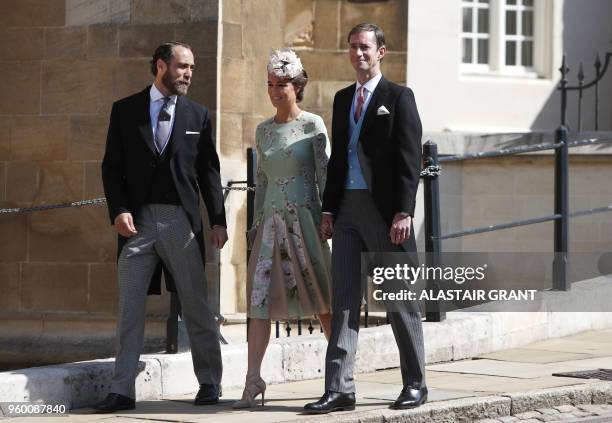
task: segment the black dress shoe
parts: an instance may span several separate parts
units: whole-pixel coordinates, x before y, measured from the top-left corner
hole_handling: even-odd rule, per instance
[[[399,396],[396,401],[392,404],[391,409],[405,409],[414,408],[426,403],[428,391],[426,387],[416,388],[409,386],[405,386],[402,390]]]
[[[95,405],[94,408],[97,413],[112,413],[117,411],[135,409],[135,400],[131,398],[115,393],[109,393],[105,399],[101,402]]]
[[[201,384],[198,392],[196,396],[194,401],[194,405],[206,405],[215,404],[219,402],[219,398],[222,394],[222,391],[220,385],[212,384]]]
[[[343,393],[331,391],[327,391],[317,402],[309,403],[304,406],[304,411],[308,414],[324,414],[336,411],[349,411],[355,409],[355,393]]]

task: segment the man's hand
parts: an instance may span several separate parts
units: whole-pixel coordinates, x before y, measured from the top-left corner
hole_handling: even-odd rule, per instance
[[[411,218],[408,214],[398,212],[395,215],[391,226],[389,235],[392,243],[396,245],[399,245],[403,243],[408,239],[410,235],[411,225]]]
[[[210,240],[212,244],[215,248],[222,249],[226,242],[227,242],[228,238],[227,232],[225,227],[219,225],[215,225],[212,229]]]
[[[117,215],[114,221],[114,224],[118,233],[124,237],[129,238],[138,233],[134,225],[133,220],[132,214],[128,212],[124,212],[126,213],[121,213]]]
[[[322,214],[320,229],[321,236],[323,240],[326,240],[331,238],[333,233],[333,215],[325,213]]]

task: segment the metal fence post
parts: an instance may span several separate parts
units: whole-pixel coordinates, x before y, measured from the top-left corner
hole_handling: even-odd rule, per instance
[[[181,305],[177,292],[171,292],[169,314],[167,319],[166,334],[166,354],[175,354],[179,352],[183,352],[189,350],[189,342],[183,321],[179,321],[179,317],[181,314]]]
[[[430,174],[424,177],[424,184],[425,236],[426,261],[427,266],[436,266],[440,263],[441,242],[440,238],[441,233],[440,226],[440,199],[438,175]],[[423,167],[438,166],[437,145],[430,140],[423,145]],[[426,306],[426,320],[433,322],[440,322],[445,320],[445,311],[442,310],[439,302],[433,304],[427,301]],[[427,289],[439,290],[439,285],[436,280],[427,280]]]
[[[563,144],[555,150],[555,186],[554,209],[554,213],[562,216],[554,221],[554,250],[553,273],[553,289],[567,291],[571,289],[571,285],[567,279],[568,263],[568,250],[569,194],[568,185],[569,163],[568,132],[567,128],[562,125],[556,130],[556,142]]]
[[[247,148],[246,154],[247,156],[247,189],[256,186],[257,158],[255,149],[251,148]],[[255,192],[251,190],[247,190],[247,231],[252,227],[254,218],[255,196]],[[247,264],[250,257],[251,250],[248,241],[247,244]],[[248,343],[249,318],[247,316],[246,323],[247,334],[246,339]]]

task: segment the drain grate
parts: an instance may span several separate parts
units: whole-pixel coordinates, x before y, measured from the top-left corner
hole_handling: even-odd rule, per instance
[[[579,378],[586,379],[597,379],[609,381],[612,381],[612,369],[596,369],[590,370],[569,372],[557,373],[553,373],[552,376],[565,377]]]

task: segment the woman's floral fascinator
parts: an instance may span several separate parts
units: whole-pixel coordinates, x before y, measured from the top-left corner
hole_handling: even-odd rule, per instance
[[[303,67],[300,59],[294,51],[288,48],[281,49],[273,50],[272,49],[267,67],[268,72],[280,78],[285,78],[290,79],[294,78],[303,72]]]

